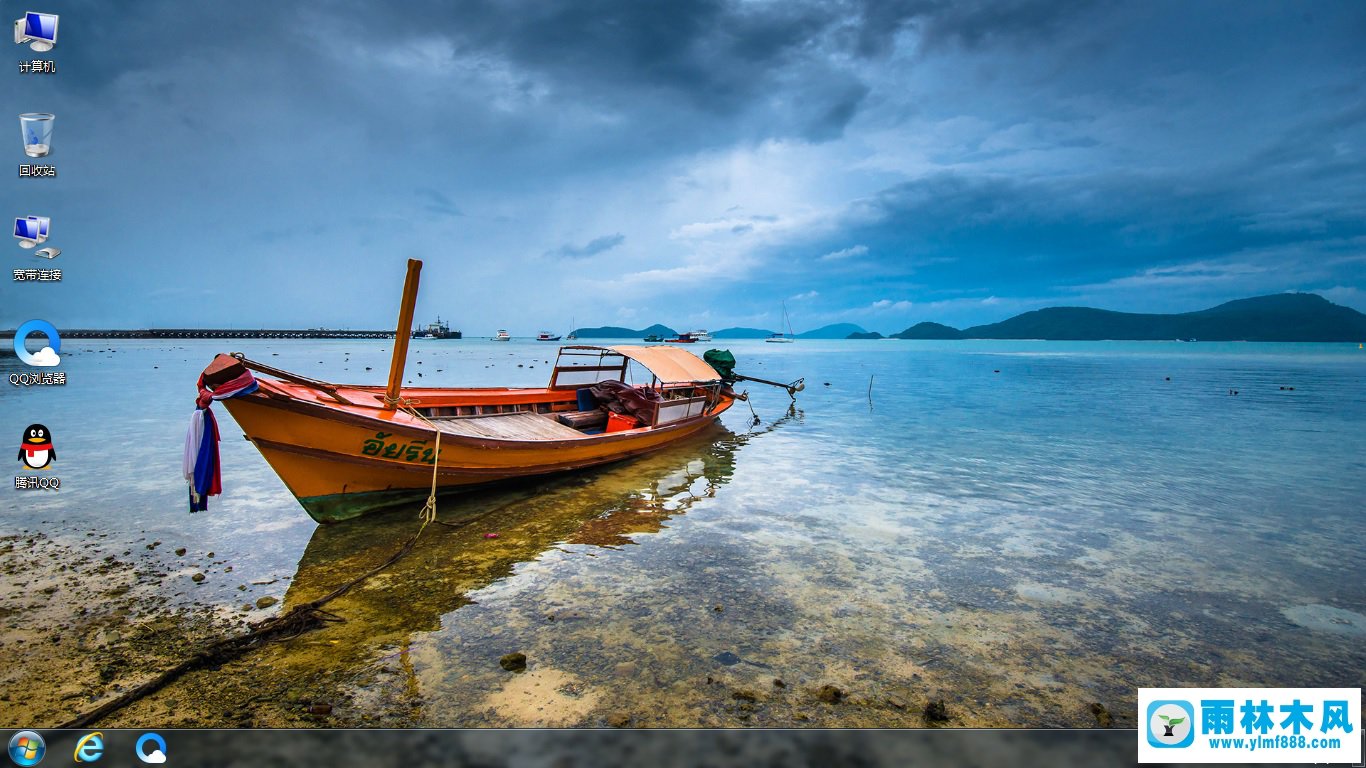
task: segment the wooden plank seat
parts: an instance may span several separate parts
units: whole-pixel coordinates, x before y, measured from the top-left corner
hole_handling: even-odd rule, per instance
[[[557,422],[550,416],[531,412],[517,412],[471,417],[437,419],[433,421],[445,433],[471,437],[518,440],[553,440],[584,437],[583,433]]]
[[[607,419],[607,412],[601,409],[565,412],[557,415],[559,422],[574,429],[582,429],[605,426]]]

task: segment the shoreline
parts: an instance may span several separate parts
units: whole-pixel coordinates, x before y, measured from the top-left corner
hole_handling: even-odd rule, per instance
[[[784,680],[782,670],[722,655],[713,673],[667,685],[655,710],[613,707],[609,689],[533,657],[524,673],[503,672],[495,663],[472,674],[492,677],[487,712],[429,713],[415,684],[414,667],[440,643],[419,633],[386,631],[367,620],[365,602],[375,599],[362,588],[358,600],[339,600],[333,607],[341,621],[281,642],[269,643],[217,668],[196,671],[92,725],[106,727],[494,727],[835,727],[951,728],[1098,727],[1103,723],[1121,727],[1133,717],[1083,705],[1047,724],[1016,722],[990,704],[964,695],[859,685],[857,675],[832,669],[832,683],[798,677]],[[13,660],[0,684],[0,722],[10,727],[53,727],[151,678],[213,640],[247,631],[249,623],[287,608],[294,598],[261,610],[169,597],[160,590],[173,575],[148,543],[142,551],[94,552],[65,537],[26,532],[0,538],[0,554],[6,555],[0,614],[5,620],[0,651]],[[375,650],[357,669],[343,663],[356,632],[367,637],[358,647]],[[572,607],[547,616],[544,632],[554,633],[579,621]],[[616,664],[611,677],[624,686],[634,685],[641,670],[634,664]],[[945,705],[944,720],[931,720],[926,713],[933,701]],[[190,554],[195,567],[213,562]]]

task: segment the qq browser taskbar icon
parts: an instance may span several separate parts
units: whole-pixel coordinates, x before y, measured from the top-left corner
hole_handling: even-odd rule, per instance
[[[167,744],[164,738],[153,732],[148,732],[139,737],[135,746],[135,752],[139,760],[145,764],[159,765],[167,763]]]

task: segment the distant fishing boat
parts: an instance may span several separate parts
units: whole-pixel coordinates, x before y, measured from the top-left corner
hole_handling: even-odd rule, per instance
[[[510,335],[507,330],[499,329],[496,334],[491,340],[505,342],[510,341]]]
[[[691,331],[686,334],[697,342],[709,342],[713,340],[713,337],[707,330],[703,329],[701,330],[695,330]]]
[[[458,340],[462,338],[462,333],[458,330],[452,331],[447,323],[443,322],[438,315],[435,322],[431,323],[423,329],[414,334],[414,338],[425,339],[447,339]]]
[[[396,338],[388,385],[343,385],[316,380],[233,355],[219,354],[201,376],[199,406],[190,437],[197,437],[202,463],[191,462],[188,438],[186,476],[191,478],[191,507],[217,492],[217,429],[208,405],[218,398],[313,519],[324,524],[350,519],[373,511],[426,498],[430,492],[446,493],[502,481],[552,474],[617,461],[668,446],[706,428],[738,398],[715,368],[690,352],[661,346],[561,346],[547,386],[534,388],[402,388],[408,336]],[[422,262],[410,259],[399,327],[410,327]],[[644,371],[644,377],[627,374],[633,365]],[[626,380],[649,382],[632,386]]]
[[[643,341],[653,343],[659,343],[665,340],[657,334],[651,334],[643,339]]]
[[[536,341],[559,341],[562,337],[558,335],[553,335],[547,331],[542,331],[537,334]]]
[[[571,332],[567,335],[566,340],[577,340],[578,338],[576,331],[577,331],[576,318],[571,318]]]
[[[662,339],[663,343],[677,344],[692,343],[696,343],[698,340],[687,333],[680,333],[676,338],[668,339]]]
[[[764,340],[769,343],[794,343],[795,337],[785,305],[785,300],[783,303],[783,315],[785,324],[787,327],[787,334],[779,333],[772,334]]]

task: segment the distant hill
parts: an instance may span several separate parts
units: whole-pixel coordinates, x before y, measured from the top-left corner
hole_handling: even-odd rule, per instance
[[[1176,314],[1148,314],[1116,312],[1082,307],[1055,307],[1027,312],[998,323],[976,326],[960,331],[934,323],[920,323],[894,336],[907,339],[950,338],[1080,340],[1149,340],[1194,339],[1205,341],[1252,341],[1359,342],[1366,339],[1366,314],[1335,304],[1315,294],[1289,293],[1235,300],[1206,310]]]
[[[643,338],[652,334],[661,336],[676,337],[677,332],[666,326],[659,324],[654,324],[645,329],[637,330],[623,327],[609,326],[575,329],[574,334],[580,339],[610,339]]]
[[[861,340],[877,340],[885,338],[880,332],[854,332],[845,337],[846,339]]]
[[[850,334],[867,332],[862,327],[849,323],[837,323],[801,333],[795,336],[800,339],[844,339],[849,338]]]
[[[931,339],[935,340],[963,338],[962,331],[942,324],[931,322],[921,322],[899,333],[893,334],[891,338],[910,339]]]
[[[759,339],[766,338],[774,333],[773,331],[753,328],[741,327],[735,327],[733,328],[727,328],[713,333],[713,338],[720,339]]]

